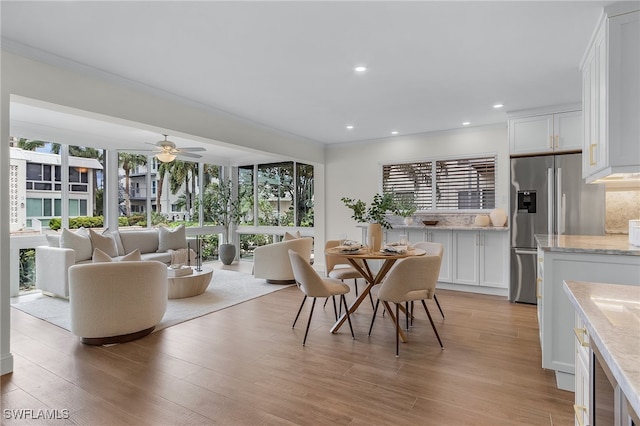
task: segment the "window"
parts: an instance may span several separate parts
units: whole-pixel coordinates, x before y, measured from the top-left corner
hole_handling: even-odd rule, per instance
[[[405,198],[412,197],[418,210],[480,210],[493,209],[495,205],[495,182],[496,160],[495,156],[484,157],[462,158],[387,165],[383,165],[383,192],[393,192],[398,198]]]

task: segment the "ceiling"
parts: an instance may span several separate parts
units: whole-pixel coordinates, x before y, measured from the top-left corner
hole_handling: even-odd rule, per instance
[[[392,130],[401,135],[459,128],[467,120],[473,126],[505,122],[509,111],[579,102],[581,98],[581,76],[579,64],[604,5],[611,1],[465,2],[410,1],[282,1],[228,1],[92,2],[73,1],[1,2],[1,28],[4,45],[33,48],[148,87],[240,117],[265,126],[327,144],[351,142],[391,137]],[[14,116],[25,125],[33,120],[26,116]],[[353,72],[356,65],[368,66],[365,73]],[[151,142],[161,139],[160,134],[144,135]],[[505,104],[502,109],[493,109],[495,103]],[[192,140],[177,141],[193,146]],[[101,138],[110,130],[101,128]]]

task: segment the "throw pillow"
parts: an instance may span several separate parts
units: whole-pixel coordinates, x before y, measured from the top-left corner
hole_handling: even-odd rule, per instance
[[[285,232],[283,239],[285,241],[297,239],[302,237],[299,231],[296,231],[295,235],[288,232]]]
[[[114,259],[106,253],[97,248],[93,252],[93,257],[92,259],[93,263],[114,262]],[[139,250],[135,248],[135,250],[128,254],[115,261],[142,261],[141,255]]]
[[[120,237],[120,233],[117,231],[110,231],[108,227],[103,231],[102,235],[107,236],[111,236],[113,237],[116,244],[117,250],[117,255],[121,256],[125,255],[125,252],[122,241]]]
[[[180,225],[173,230],[162,226],[158,227],[158,231],[159,243],[157,252],[165,252],[171,249],[175,250],[187,247],[186,234],[186,230],[184,225]]]
[[[47,234],[46,237],[49,247],[60,247],[60,235],[56,234]]]
[[[135,249],[135,250],[120,258],[120,261],[142,261],[141,254],[139,249]]]
[[[113,257],[118,256],[118,251],[115,240],[112,235],[101,235],[97,233],[91,229],[89,229],[89,233],[92,245],[94,250],[97,249],[107,254],[108,256]]]
[[[60,239],[60,248],[66,248],[73,249],[75,253],[75,263],[82,261],[92,259],[92,247],[91,240],[85,228],[79,228],[76,232],[72,232],[65,228],[62,232]]]
[[[111,262],[113,261],[112,257],[108,255],[108,254],[97,248],[96,247],[93,251],[92,262],[95,263]]]

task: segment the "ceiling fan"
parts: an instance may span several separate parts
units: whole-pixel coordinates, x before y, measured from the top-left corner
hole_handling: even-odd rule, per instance
[[[152,145],[157,148],[151,152],[155,152],[155,157],[162,162],[172,162],[177,157],[200,158],[203,157],[198,154],[194,154],[194,152],[199,152],[206,151],[206,149],[201,147],[192,147],[178,148],[175,143],[167,139],[168,135],[163,134],[164,140],[154,143],[156,144],[147,142],[147,144]]]

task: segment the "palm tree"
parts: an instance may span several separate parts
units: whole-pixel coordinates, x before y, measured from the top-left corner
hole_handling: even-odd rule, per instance
[[[38,148],[43,148],[46,144],[46,142],[38,140],[31,140],[24,138],[20,138],[17,143],[17,147],[24,150],[34,151]]]
[[[125,213],[128,217],[131,213],[130,190],[130,174],[131,170],[137,166],[146,164],[147,160],[146,156],[138,154],[134,154],[122,152],[119,155],[119,163],[120,167],[124,170],[125,174]]]
[[[175,195],[182,187],[184,184],[185,196],[185,205],[187,213],[191,216],[193,215],[193,205],[192,194],[195,193],[195,178],[198,173],[198,163],[176,160],[172,164],[170,172],[170,187],[171,193]]]

